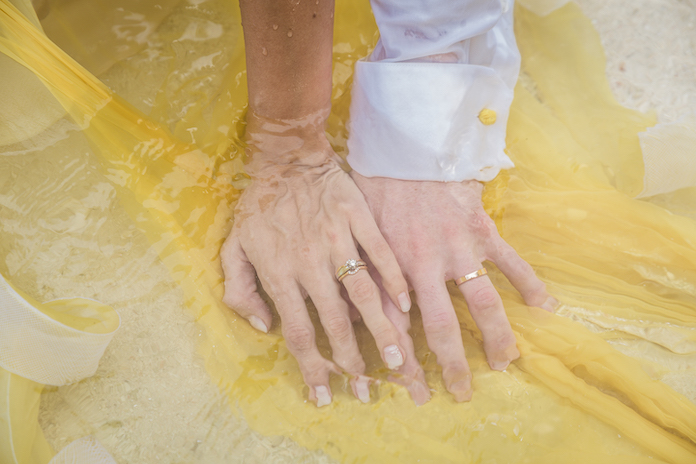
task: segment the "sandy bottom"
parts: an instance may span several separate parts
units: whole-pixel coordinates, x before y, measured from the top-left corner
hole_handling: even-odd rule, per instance
[[[122,326],[107,350],[96,375],[77,384],[59,388],[49,387],[43,397],[39,419],[49,442],[57,451],[73,440],[88,434],[95,435],[119,463],[192,462],[209,463],[313,463],[334,462],[321,452],[309,451],[282,437],[263,437],[251,430],[243,419],[236,417],[206,373],[196,351],[197,327],[183,306],[181,293],[148,245],[129,225],[125,214],[115,212],[103,227],[119,230],[121,239],[118,243],[101,243],[98,249],[87,249],[68,239],[51,242],[51,247],[40,247],[46,237],[29,237],[22,247],[37,246],[31,256],[10,251],[6,265],[11,274],[22,273],[35,276],[31,293],[42,299],[77,295],[97,299],[115,307],[121,315]],[[661,123],[674,121],[696,106],[696,0],[636,0],[628,1],[580,0],[579,4],[598,29],[607,53],[607,74],[614,93],[623,105],[642,111],[656,110]],[[60,231],[61,218],[57,216],[46,227],[66,236],[70,231]],[[115,193],[105,188],[103,195],[116,205]],[[83,264],[92,260],[105,263],[97,268]]]

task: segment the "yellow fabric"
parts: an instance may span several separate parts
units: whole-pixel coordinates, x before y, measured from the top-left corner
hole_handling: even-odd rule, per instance
[[[654,124],[654,118],[623,108],[614,101],[604,75],[604,61],[600,42],[589,22],[572,3],[541,19],[521,8],[516,9],[516,32],[523,59],[523,72],[511,111],[507,140],[509,153],[517,166],[486,185],[485,204],[503,236],[532,265],[563,305],[556,316],[527,306],[496,269],[489,271],[501,293],[523,356],[504,372],[490,372],[480,345],[480,336],[457,290],[451,287],[474,377],[474,398],[469,404],[455,404],[443,387],[435,358],[428,350],[415,308],[413,336],[434,397],[426,406],[415,407],[404,389],[387,381],[387,374],[363,326],[357,327],[370,374],[382,380],[369,405],[362,405],[351,395],[346,378],[333,378],[334,403],[320,410],[307,402],[301,376],[275,325],[271,335],[261,335],[221,304],[222,280],[217,252],[230,228],[232,207],[248,178],[241,172],[246,88],[238,7],[230,2],[210,0],[204,4],[224,26],[221,32],[205,26],[203,13],[171,3],[178,22],[184,10],[191,17],[192,36],[221,34],[214,41],[178,40],[162,24],[162,37],[171,39],[170,55],[136,63],[149,68],[134,87],[132,64],[114,62],[106,73],[104,57],[121,51],[119,38],[103,42],[83,62],[131,100],[139,110],[114,93],[50,41],[5,0],[0,0],[0,52],[22,64],[40,78],[82,131],[136,226],[146,235],[186,295],[187,305],[201,327],[200,348],[210,376],[255,429],[265,434],[289,436],[307,448],[320,449],[342,462],[597,462],[693,462],[696,458],[696,406],[683,395],[694,382],[696,343],[696,223],[654,204],[632,199],[642,189],[643,169],[637,133]],[[338,152],[344,155],[352,64],[376,41],[376,30],[367,2],[338,2],[336,16],[333,110],[327,133]],[[19,135],[6,146],[42,146]],[[56,29],[51,37],[78,35],[78,29]],[[42,114],[41,106],[29,100],[22,111]],[[681,199],[678,207],[694,211],[696,201]],[[328,342],[320,336],[321,349],[329,356]]]
[[[61,299],[41,304],[22,291],[12,286],[0,274],[0,362],[0,463],[24,464],[29,463],[47,463],[53,456],[53,451],[45,439],[38,422],[39,405],[44,382],[59,385],[80,380],[93,374],[97,367],[98,360],[119,324],[118,314],[110,307],[94,301],[77,298]],[[84,333],[104,335],[106,340],[95,340],[83,337]]]
[[[114,332],[119,326],[119,316],[110,306],[94,301],[81,298],[63,298],[41,303],[37,301],[25,292],[3,279],[3,284],[5,283],[31,306],[58,323],[80,331],[96,334],[104,334]]]
[[[40,396],[43,385],[21,377],[0,368],[0,462],[13,464],[36,463],[46,464],[53,456],[53,451],[46,442],[39,426],[38,419]]]

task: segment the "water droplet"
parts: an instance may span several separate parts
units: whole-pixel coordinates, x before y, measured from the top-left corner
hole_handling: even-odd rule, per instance
[[[273,30],[277,30],[278,29],[278,25],[277,24],[273,24],[272,27]]]
[[[293,35],[293,34],[292,30],[291,30],[287,32],[287,36],[290,37],[294,36]]]
[[[264,47],[262,47],[262,53],[265,57],[267,54],[267,49]]]

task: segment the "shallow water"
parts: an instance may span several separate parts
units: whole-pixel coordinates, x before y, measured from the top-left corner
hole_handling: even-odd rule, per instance
[[[420,409],[414,408],[403,390],[384,382],[370,406],[359,406],[346,391],[339,392],[331,409],[317,411],[303,402],[306,394],[280,339],[254,333],[228,311],[215,316],[216,307],[190,301],[192,288],[178,285],[196,265],[180,267],[187,259],[166,246],[187,235],[202,237],[202,257],[211,259],[227,224],[206,215],[227,209],[246,178],[238,172],[241,160],[237,133],[244,107],[228,107],[244,96],[244,74],[224,67],[239,53],[238,28],[227,4],[212,1],[178,3],[158,26],[149,29],[138,15],[121,13],[128,27],[115,28],[130,48],[117,41],[101,57],[121,57],[115,65],[94,59],[93,67],[107,69],[98,76],[121,96],[171,131],[180,142],[195,144],[207,157],[182,149],[176,167],[155,163],[143,174],[172,175],[157,200],[127,177],[140,169],[137,156],[113,163],[119,154],[102,138],[88,140],[84,132],[56,130],[32,144],[44,148],[0,157],[0,203],[2,210],[1,272],[40,300],[76,295],[94,298],[114,306],[124,321],[94,377],[68,387],[48,388],[43,396],[41,422],[48,440],[57,449],[85,434],[95,434],[119,462],[309,462],[329,462],[325,454],[305,450],[286,437],[262,438],[232,412],[239,406],[252,424],[266,434],[281,433],[344,460],[360,459],[369,450],[408,461],[433,451],[443,460],[477,456],[485,461],[499,455],[520,456],[520,445],[525,444],[520,460],[585,451],[585,443],[600,444],[604,453],[621,453],[627,456],[647,453],[629,439],[614,440],[616,429],[576,408],[569,399],[549,400],[549,386],[538,382],[542,375],[524,362],[502,374],[488,371],[477,341],[477,333],[458,302],[475,381],[475,402],[458,406],[441,398]],[[622,237],[598,236],[590,258],[577,257],[577,250],[558,248],[560,238],[550,227],[529,238],[530,225],[516,217],[537,218],[534,208],[514,210],[521,197],[548,210],[549,191],[524,189],[529,178],[515,174],[487,194],[491,205],[496,205],[495,196],[518,191],[519,195],[493,211],[509,240],[526,240],[519,247],[566,304],[562,313],[585,324],[623,352],[640,358],[644,370],[693,398],[693,324],[687,316],[694,306],[693,277],[689,267],[677,265],[672,280],[648,257],[610,287],[601,264],[612,250],[603,246]],[[364,53],[374,36],[368,24],[337,29],[334,107],[329,133],[339,150],[345,137],[346,88],[352,62]],[[583,235],[581,223],[605,201],[623,202],[621,194],[602,193],[558,203],[556,219],[563,234]],[[149,211],[137,208],[144,194],[156,213],[178,214],[184,233],[151,246],[140,218]],[[492,272],[510,307],[516,329],[523,330],[532,323],[524,339],[546,330],[543,320],[530,320],[509,285]],[[211,185],[223,192],[206,207],[176,209],[176,185],[185,185],[197,199]],[[684,327],[675,327],[674,314],[663,326],[665,338],[655,325],[655,299],[684,317]],[[136,127],[140,134],[155,134],[138,154],[146,159],[171,142],[158,132]],[[422,344],[419,355],[437,395],[442,391],[435,361]],[[630,312],[643,310],[651,330],[641,332]],[[185,177],[186,172],[212,173],[213,182]],[[617,252],[612,261],[630,260],[630,254],[645,255],[628,247],[628,253]],[[373,375],[385,379],[385,371],[368,355]],[[670,344],[680,330],[687,344],[681,349]],[[242,361],[229,347],[241,348],[252,355]],[[347,33],[359,36],[359,40],[341,42]],[[128,186],[137,198],[130,198],[119,185]],[[572,349],[557,358],[572,361]],[[565,185],[566,199],[578,192]],[[638,293],[634,286],[651,289],[654,293]],[[336,378],[333,386],[340,391],[344,379]],[[586,380],[585,366],[574,368]],[[104,132],[101,119],[91,125]],[[525,352],[532,361],[543,354]],[[437,434],[449,430],[445,440]]]

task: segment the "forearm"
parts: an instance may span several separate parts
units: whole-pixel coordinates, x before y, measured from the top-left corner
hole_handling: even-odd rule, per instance
[[[247,73],[250,109],[257,115],[272,119],[295,120],[329,109],[331,96],[332,46],[334,1],[330,0],[306,1],[290,0],[240,0],[246,51]]]

